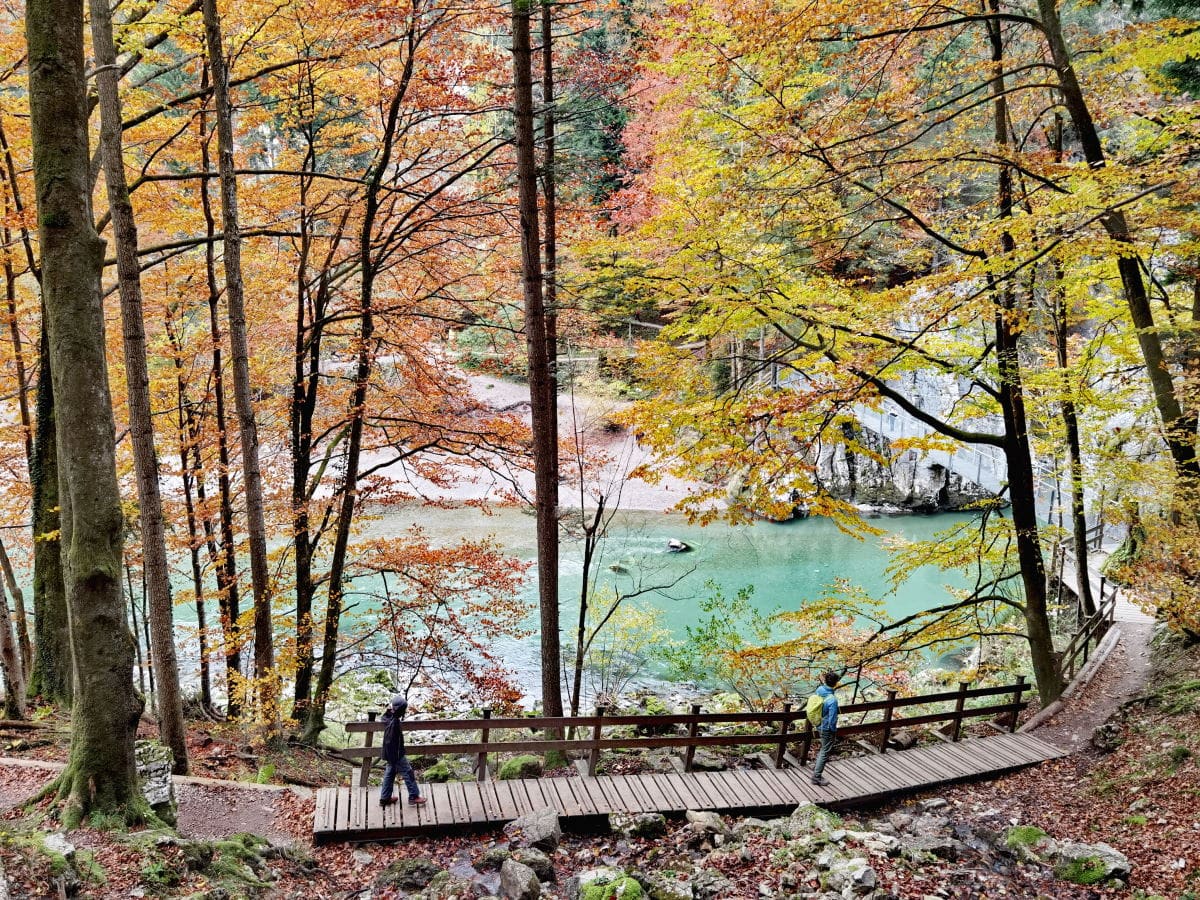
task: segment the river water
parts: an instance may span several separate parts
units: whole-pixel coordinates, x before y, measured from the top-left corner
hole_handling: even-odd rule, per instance
[[[627,593],[635,584],[673,584],[668,591],[643,595],[635,602],[662,610],[662,623],[677,640],[685,638],[687,625],[696,625],[702,615],[697,601],[711,593],[710,582],[729,597],[745,586],[753,586],[752,605],[764,611],[793,610],[825,595],[836,578],[846,578],[873,597],[885,600],[888,611],[895,617],[938,605],[949,599],[948,586],[963,586],[965,575],[929,567],[916,570],[893,592],[885,571],[890,558],[883,542],[891,535],[922,541],[970,517],[958,514],[888,517],[869,520],[886,534],[856,539],[823,517],[779,523],[689,525],[682,516],[648,511],[620,512],[612,522],[595,567],[600,581]],[[364,537],[383,537],[400,534],[418,524],[435,544],[451,544],[466,535],[475,538],[490,536],[507,552],[525,561],[536,558],[533,516],[508,507],[488,516],[473,508],[442,509],[404,508],[386,511],[367,524]],[[561,545],[560,574],[564,634],[574,631],[581,578],[582,544],[565,538]],[[539,678],[537,637],[507,642],[496,648],[534,701]],[[532,569],[523,593],[532,611],[536,602],[536,581]],[[668,540],[681,540],[692,548],[687,553],[670,552]],[[371,585],[360,584],[351,589],[369,593]]]

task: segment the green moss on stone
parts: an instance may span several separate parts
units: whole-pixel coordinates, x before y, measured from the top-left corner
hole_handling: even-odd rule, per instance
[[[439,761],[425,769],[421,774],[422,779],[429,783],[443,783],[458,779],[458,774],[450,764],[444,760]]]
[[[640,884],[633,878],[629,876],[623,876],[615,880],[604,884],[596,883],[585,885],[580,889],[580,900],[642,900],[644,894]]]
[[[1014,826],[1007,831],[1005,837],[1005,846],[1012,850],[1018,847],[1032,847],[1049,836],[1045,831],[1035,826]]]
[[[538,757],[531,755],[519,755],[506,761],[501,765],[497,775],[498,780],[508,780],[524,778],[535,778],[541,776],[543,769],[542,761]]]
[[[1103,860],[1097,856],[1089,856],[1071,860],[1056,868],[1055,873],[1056,877],[1080,885],[1090,885],[1098,883],[1105,878],[1107,869]]]

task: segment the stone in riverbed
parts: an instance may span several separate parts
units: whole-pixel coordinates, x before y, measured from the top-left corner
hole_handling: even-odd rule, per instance
[[[686,820],[693,825],[695,830],[703,833],[725,835],[730,833],[728,828],[718,813],[707,811],[698,811],[688,810],[685,814]]]
[[[666,833],[667,827],[666,817],[662,814],[654,812],[646,813],[613,813],[609,815],[610,828],[615,832],[634,838],[653,838],[660,837]]]
[[[531,847],[515,850],[510,857],[515,861],[533,870],[539,881],[544,883],[556,881],[556,872],[551,858],[540,850]]]
[[[423,858],[405,858],[391,863],[376,880],[379,885],[385,887],[392,887],[405,890],[420,890],[429,886],[435,877],[442,873],[443,869],[431,860]]]
[[[541,885],[533,869],[512,859],[504,861],[500,871],[500,897],[504,900],[535,900],[541,896]]]
[[[551,853],[557,848],[562,835],[558,812],[550,807],[543,807],[527,813],[505,826],[505,832],[522,847],[533,847],[546,853]]]

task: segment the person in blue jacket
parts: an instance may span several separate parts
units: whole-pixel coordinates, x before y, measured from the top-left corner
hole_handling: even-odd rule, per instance
[[[380,805],[384,806],[397,802],[397,798],[392,796],[395,778],[398,771],[403,778],[408,792],[408,801],[410,805],[423,805],[426,801],[420,794],[413,769],[406,756],[401,723],[408,706],[406,698],[399,693],[392,697],[389,706],[382,718],[385,727],[382,745],[382,757],[386,764],[380,795]]]
[[[815,693],[822,697],[822,715],[820,724],[817,728],[820,744],[813,771],[812,783],[822,785],[826,783],[823,774],[828,758],[835,744],[839,705],[834,689],[840,680],[840,674],[828,670],[821,677],[821,682]]]

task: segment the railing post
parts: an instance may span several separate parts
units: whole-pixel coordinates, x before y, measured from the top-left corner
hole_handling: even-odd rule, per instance
[[[806,767],[810,753],[814,730],[811,721],[808,720],[806,715],[805,720],[805,728],[801,758],[801,765]]]
[[[696,747],[695,743],[689,743],[686,748],[684,766],[685,772],[690,772],[692,768],[693,764]],[[698,735],[699,731],[699,723],[694,719],[689,724],[689,738],[695,739]],[[691,713],[693,717],[701,715],[701,706],[698,704],[691,704]]]
[[[785,702],[783,709],[784,716],[781,722],[780,731],[780,738],[775,757],[775,768],[780,769],[783,767],[784,757],[786,750],[786,739],[790,729],[791,719],[791,702]]]
[[[884,711],[883,726],[879,749],[881,754],[886,753],[888,740],[890,739],[891,729],[891,724],[893,717],[894,704],[897,696],[897,691],[893,689],[886,690],[887,698],[887,705]]]
[[[599,743],[601,739],[602,731],[602,720],[606,707],[602,705],[596,707],[595,715],[596,721],[593,728],[592,745],[589,753],[588,772],[589,776],[596,777],[600,754],[600,748]]]
[[[1019,675],[1014,690],[1013,703],[1018,707],[1022,700],[1022,695],[1026,688],[1026,675]],[[1010,728],[1010,732],[1017,732],[1020,709],[1014,709]]]
[[[373,763],[374,756],[363,756],[363,758],[360,769],[359,780],[359,787],[364,788],[369,787],[369,776]],[[373,746],[374,731],[366,731],[364,734],[364,747],[368,748]],[[377,713],[373,711],[368,713],[368,722],[373,723],[376,721]]]
[[[486,781],[488,776],[487,759],[487,746],[489,739],[490,729],[486,726],[481,729],[481,743],[484,747],[477,755],[476,771],[478,781]],[[488,721],[491,717],[491,708],[484,708],[482,711],[482,718]]]
[[[959,692],[956,702],[952,734],[952,741],[957,742],[960,740],[963,717],[963,712],[965,707],[966,693],[970,684],[966,682],[959,682]]]

